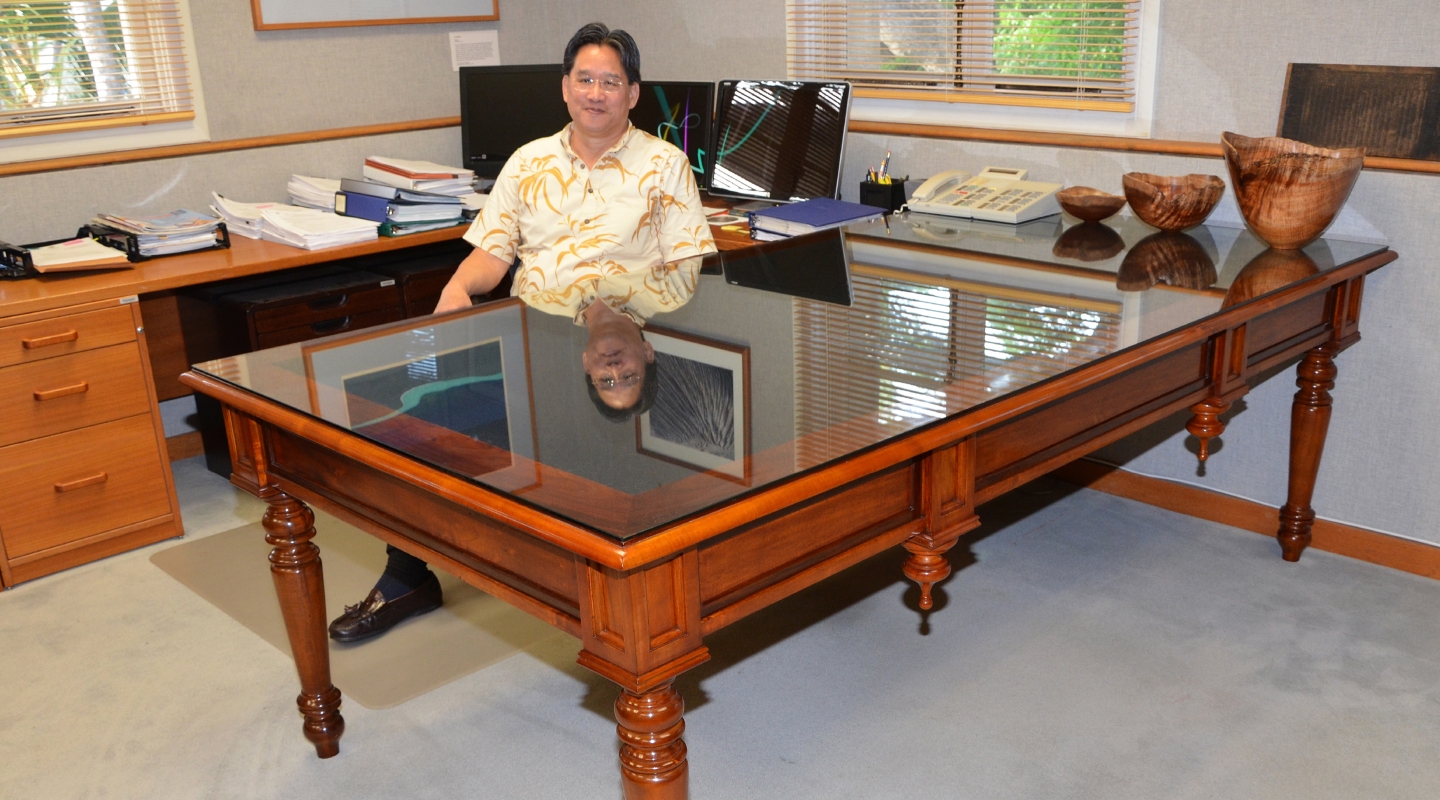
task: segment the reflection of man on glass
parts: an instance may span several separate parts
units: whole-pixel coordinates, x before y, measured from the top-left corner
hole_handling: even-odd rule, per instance
[[[542,295],[591,284],[598,302],[576,303],[576,322],[591,327],[591,344],[584,360],[589,379],[603,405],[626,417],[640,410],[653,353],[639,335],[638,321],[621,310],[627,304],[604,301],[603,279],[630,273],[659,273],[662,284],[670,263],[715,250],[687,157],[677,148],[631,126],[627,115],[639,97],[640,61],[637,45],[627,33],[594,22],[577,31],[565,48],[561,88],[573,122],[560,132],[520,147],[504,166],[480,215],[464,237],[476,247],[444,289],[436,312],[467,307],[471,296],[491,291],[518,260],[512,292],[544,311]],[[442,601],[438,581],[422,561],[389,546],[390,561],[374,590],[330,625],[331,638],[356,642],[384,632],[405,618],[438,608]]]

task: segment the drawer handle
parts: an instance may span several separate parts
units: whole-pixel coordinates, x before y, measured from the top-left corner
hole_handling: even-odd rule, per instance
[[[351,319],[350,315],[342,318],[315,323],[310,326],[313,333],[318,335],[338,332],[346,329],[350,326]]]
[[[33,392],[33,396],[36,401],[45,401],[71,395],[84,393],[88,391],[88,382],[83,381],[73,385],[47,390],[37,390]]]
[[[86,477],[67,482],[54,484],[54,490],[58,493],[63,493],[94,485],[105,483],[108,479],[107,473],[102,471]]]
[[[348,292],[335,297],[311,301],[307,304],[311,310],[319,310],[339,308],[347,304],[348,300]]]
[[[73,329],[61,333],[40,337],[22,339],[22,344],[23,348],[28,350],[61,344],[78,340],[78,331]]]

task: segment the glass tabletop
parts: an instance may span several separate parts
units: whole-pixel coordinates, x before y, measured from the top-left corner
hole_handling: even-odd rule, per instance
[[[620,540],[643,534],[986,403],[1314,275],[1386,250],[1383,244],[1321,239],[1301,251],[1273,251],[1244,229],[1201,227],[1184,234],[1161,234],[1128,217],[1104,223],[1067,224],[1058,216],[1016,226],[904,213],[882,221],[695,259],[655,290],[666,302],[632,305],[629,317],[643,321],[645,362],[629,371],[594,326],[579,325],[574,311],[516,299],[199,364],[196,369],[555,515]],[[611,394],[648,395],[638,416],[615,412]]]

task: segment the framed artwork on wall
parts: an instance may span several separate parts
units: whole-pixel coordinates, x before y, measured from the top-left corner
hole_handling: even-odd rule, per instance
[[[255,30],[276,30],[308,28],[485,21],[499,20],[499,0],[250,0]]]
[[[678,331],[646,326],[645,337],[655,350],[659,385],[653,406],[636,419],[637,452],[749,485],[751,478],[750,456],[749,348]]]

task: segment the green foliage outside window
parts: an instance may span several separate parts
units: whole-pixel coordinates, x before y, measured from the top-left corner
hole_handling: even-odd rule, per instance
[[[127,94],[125,75],[127,60],[117,0],[78,0],[71,2],[0,3],[0,112],[13,115],[17,112],[123,99]]]
[[[1126,26],[1125,3],[1076,0],[1045,2],[1023,0],[1008,2],[996,2],[996,21],[993,43],[996,71],[1001,74],[1053,76],[1067,78],[1117,78],[1123,69],[1124,37]]]

